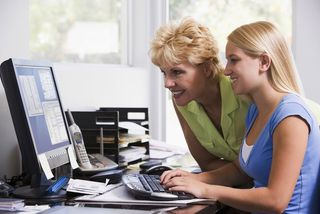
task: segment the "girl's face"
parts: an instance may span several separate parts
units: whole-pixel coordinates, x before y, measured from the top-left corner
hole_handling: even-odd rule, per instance
[[[227,62],[224,73],[227,76],[229,76],[232,82],[232,86],[235,94],[250,94],[255,91],[262,81],[260,69],[260,58],[258,57],[254,58],[250,56],[243,52],[243,50],[228,42],[226,46],[226,56]]]
[[[165,87],[171,91],[176,104],[179,106],[183,106],[187,104],[193,100],[197,100],[203,96],[207,79],[208,79],[208,74],[203,70],[198,67],[194,66],[189,63],[182,63],[162,70],[164,77],[164,81]]]

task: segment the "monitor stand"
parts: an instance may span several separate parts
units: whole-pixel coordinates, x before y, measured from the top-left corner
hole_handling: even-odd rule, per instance
[[[38,199],[42,201],[60,201],[66,199],[66,195],[67,193],[66,191],[62,189],[55,193],[48,193],[47,191],[48,187],[52,184],[50,180],[47,180],[44,174],[38,174],[36,175],[32,175],[31,181],[31,185],[27,186],[24,186],[16,188],[13,192],[13,196],[19,198],[26,199],[30,199],[35,200],[33,199]]]

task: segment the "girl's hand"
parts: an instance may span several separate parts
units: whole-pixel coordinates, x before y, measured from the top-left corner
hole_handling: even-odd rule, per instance
[[[175,170],[170,170],[163,172],[163,173],[160,178],[160,182],[164,185],[171,179],[175,177],[187,176],[191,176],[192,178],[193,174],[192,173],[179,169],[173,169]]]
[[[177,177],[173,177],[163,185],[171,191],[180,191],[187,192],[193,195],[198,198],[208,198],[212,198],[212,195],[209,197],[207,193],[208,188],[209,189],[213,187],[212,186],[208,184],[199,181],[195,179],[191,176],[175,176]]]

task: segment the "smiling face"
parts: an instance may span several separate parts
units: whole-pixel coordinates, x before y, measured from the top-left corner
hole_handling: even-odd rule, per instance
[[[168,68],[162,70],[164,77],[165,88],[169,89],[171,91],[176,104],[179,106],[183,106],[187,105],[190,101],[195,100],[200,100],[204,93],[206,82],[208,79],[209,73],[201,69],[203,67],[196,67],[188,63],[181,63],[183,64],[176,65],[172,67]]]
[[[262,76],[266,73],[261,71],[261,62],[260,57],[252,57],[248,55],[241,49],[232,44],[233,43],[228,42],[226,48],[226,56],[227,62],[226,67],[224,73],[227,76],[229,76],[232,82],[232,86],[235,94],[251,94],[259,87],[262,80]]]

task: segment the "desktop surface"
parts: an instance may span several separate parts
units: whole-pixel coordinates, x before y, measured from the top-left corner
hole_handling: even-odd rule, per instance
[[[194,205],[168,206],[162,206],[148,205],[146,204],[142,205],[137,203],[135,204],[114,204],[106,202],[89,202],[69,201],[68,205],[74,206],[97,207],[101,208],[114,209],[117,211],[120,209],[124,209],[132,211],[137,211],[140,213],[200,213],[207,214],[205,213],[233,214],[235,213],[242,214],[248,213],[224,205],[218,202],[210,204],[202,205]],[[198,168],[194,160],[191,155],[188,153],[184,155],[176,155],[166,159],[162,160],[162,164],[167,165],[172,167],[181,168],[191,171],[193,171]],[[133,165],[129,165],[123,174],[128,174],[137,173],[141,170],[139,166],[141,163]],[[154,203],[158,203],[155,200]]]
[[[101,214],[109,213],[118,214],[124,214],[131,213],[131,214],[151,213],[150,211],[146,211],[136,210],[123,209],[117,208],[119,209],[109,208],[105,208],[85,207],[80,207],[62,206],[56,206],[41,213],[46,214],[52,213],[57,214],[86,214],[90,213]]]
[[[53,207],[43,213],[66,213],[70,214],[74,213],[78,214],[92,212],[97,213],[108,213],[108,211],[115,213],[205,213],[246,213],[226,206],[218,202],[210,204],[197,204],[199,205],[191,204],[182,204],[178,205],[174,204],[170,205],[161,205],[161,202],[153,201],[152,205],[139,203],[137,199],[135,203],[126,203],[124,204],[120,203],[116,204],[111,202],[105,201],[76,201],[75,197],[80,195],[68,194],[66,199],[62,201],[56,203],[53,205],[63,205],[60,207]],[[138,164],[135,166],[129,166],[127,170],[124,170],[124,174],[138,173],[140,169]],[[164,161],[165,164],[171,163],[171,161],[176,162],[175,158],[178,160],[189,160],[188,155],[190,154],[186,154],[185,157],[179,155],[175,157],[171,157],[169,161],[165,160]],[[35,202],[30,204],[38,203],[36,204],[48,204],[48,201],[34,201]],[[193,163],[190,163],[184,166],[192,166],[193,169]],[[123,184],[121,188],[124,188]]]
[[[83,205],[79,207],[65,206],[56,206],[41,213],[44,214],[52,214],[50,213],[59,214],[84,214],[91,213],[100,214],[101,213],[125,214],[129,213],[132,214],[167,213],[194,213],[211,214],[219,212],[220,209],[216,209],[218,208],[213,206],[199,205],[195,205],[184,207],[179,208],[175,207],[165,207],[167,208],[159,207],[150,207],[152,208],[144,207],[134,207],[136,208],[130,207],[119,207],[114,206],[112,207],[104,205],[97,207],[91,204],[87,205],[81,204]]]
[[[206,213],[216,213],[221,210],[222,206],[219,202],[209,204],[201,205],[190,205],[181,203],[177,204],[171,203],[173,204],[165,204],[166,201],[152,201],[145,203],[141,200],[135,199],[126,190],[124,184],[117,189],[120,190],[115,192],[111,195],[107,195],[109,194],[98,196],[97,201],[73,200],[69,200],[67,204],[72,206],[75,205],[80,206],[118,209],[128,209],[133,211],[137,211],[137,210],[141,213],[176,213],[180,212],[185,213],[199,213],[197,212]],[[182,160],[184,166],[193,168],[194,170],[195,164],[189,157],[189,154],[184,155],[177,155],[174,157],[172,157],[168,160],[162,160],[163,164],[170,165],[176,167],[178,162]],[[126,175],[139,173],[140,169],[139,165],[142,163],[137,164],[128,166],[124,173]],[[134,200],[134,202],[128,202],[130,201],[122,202],[126,198]]]

